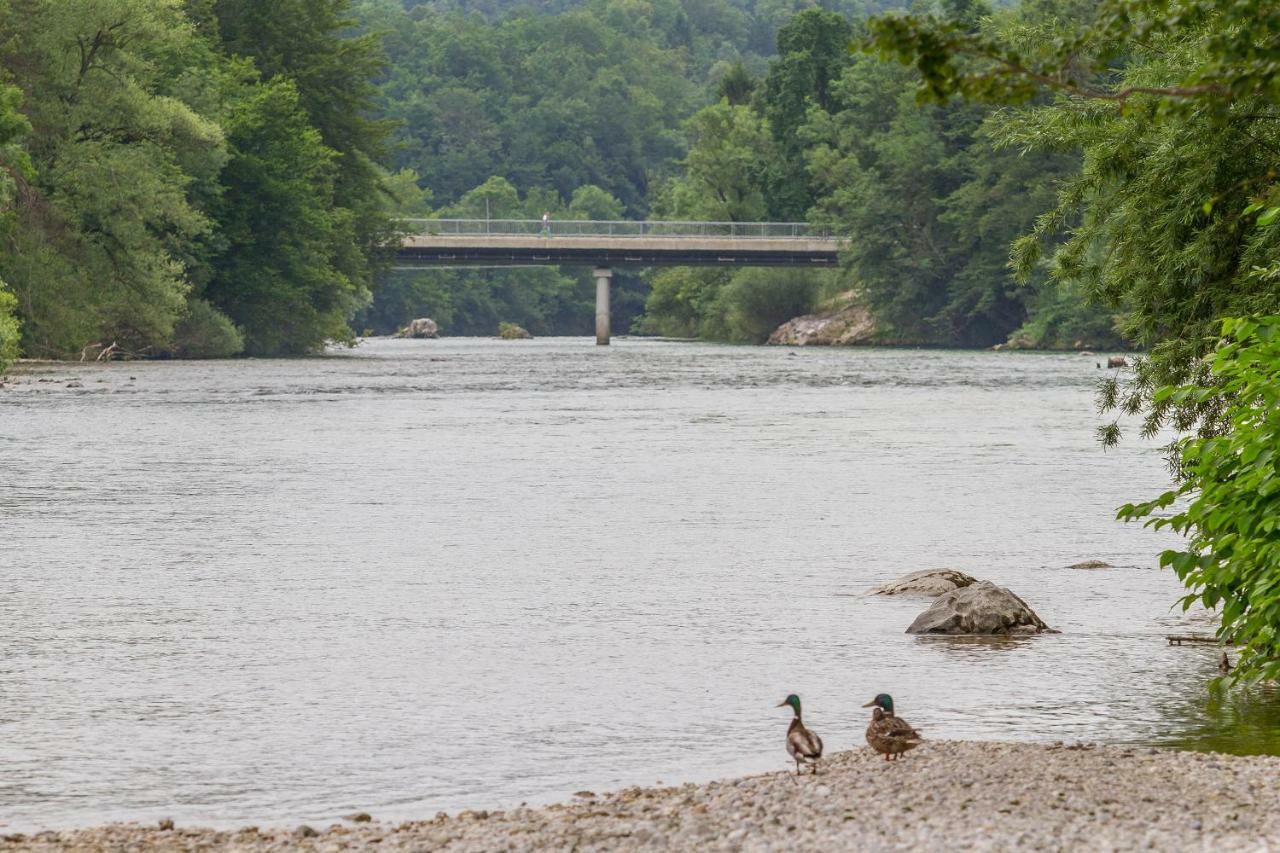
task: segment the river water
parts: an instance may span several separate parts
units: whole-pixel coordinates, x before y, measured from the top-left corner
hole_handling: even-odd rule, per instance
[[[561,798],[578,790],[693,780],[789,766],[782,745],[788,714],[774,705],[793,690],[830,749],[861,747],[868,698],[890,691],[903,715],[930,737],[1180,745],[1244,751],[1275,748],[1256,707],[1206,692],[1216,664],[1212,648],[1168,647],[1163,634],[1212,628],[1205,616],[1171,609],[1180,586],[1155,564],[1170,537],[1113,521],[1116,505],[1162,492],[1168,482],[1158,450],[1135,441],[1105,454],[1093,440],[1095,357],[1014,353],[746,348],[621,339],[605,350],[584,339],[369,341],[356,349],[309,360],[25,366],[0,396],[0,821],[13,830],[164,817],[209,824],[322,822],[359,808],[387,820]],[[1013,588],[1062,634],[994,644],[912,637],[902,633],[925,603],[863,597],[866,588],[915,569],[950,566]],[[1100,558],[1116,568],[1086,572],[1067,565]]]

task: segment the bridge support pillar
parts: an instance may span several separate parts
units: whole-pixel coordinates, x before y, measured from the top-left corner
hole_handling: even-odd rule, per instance
[[[610,288],[612,273],[611,267],[597,267],[593,270],[596,281],[596,344],[602,346],[609,345],[611,336],[610,321]]]

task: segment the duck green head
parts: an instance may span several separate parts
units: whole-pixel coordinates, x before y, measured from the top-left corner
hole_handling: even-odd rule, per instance
[[[874,699],[863,705],[862,707],[877,707],[889,714],[893,714],[894,710],[892,697],[888,694],[882,693],[877,695]]]
[[[776,707],[788,706],[788,705],[792,707],[796,716],[800,716],[801,712],[801,704],[798,695],[794,694],[790,694],[781,702]]]

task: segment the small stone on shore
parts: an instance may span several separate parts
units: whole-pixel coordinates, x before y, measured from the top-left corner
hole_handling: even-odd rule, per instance
[[[1215,851],[1270,849],[1280,832],[1280,810],[1273,808],[1274,793],[1280,786],[1280,757],[1246,757],[1086,744],[1013,744],[929,740],[899,761],[888,763],[867,747],[831,754],[819,776],[798,778],[789,770],[698,785],[665,788],[633,788],[545,808],[476,812],[387,826],[335,824],[323,832],[306,827],[233,832],[184,828],[180,833],[128,824],[0,838],[0,851],[156,851],[160,853],[364,850],[407,851],[581,850],[780,851],[880,850],[1099,850],[1142,849],[1203,851],[1208,837]]]

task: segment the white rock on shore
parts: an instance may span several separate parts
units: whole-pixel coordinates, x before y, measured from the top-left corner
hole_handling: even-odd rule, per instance
[[[418,339],[434,339],[439,337],[439,326],[435,321],[429,318],[420,318],[412,321],[403,329],[396,333],[395,337]]]
[[[606,796],[539,809],[470,813],[396,825],[335,825],[310,836],[291,828],[224,831],[178,828],[171,830],[121,825],[0,840],[0,851],[153,850],[157,851],[408,850],[487,851],[506,850],[705,850],[709,851],[954,850],[1266,850],[1280,838],[1280,811],[1273,806],[1280,785],[1280,759],[1109,747],[930,741],[893,764],[865,748],[833,755],[819,776],[798,778],[787,772],[674,788],[628,789]]]
[[[875,337],[876,327],[868,309],[857,301],[858,297],[856,291],[849,291],[834,298],[817,313],[793,318],[780,326],[769,336],[768,345],[804,346],[817,345],[845,346],[869,343]]]

